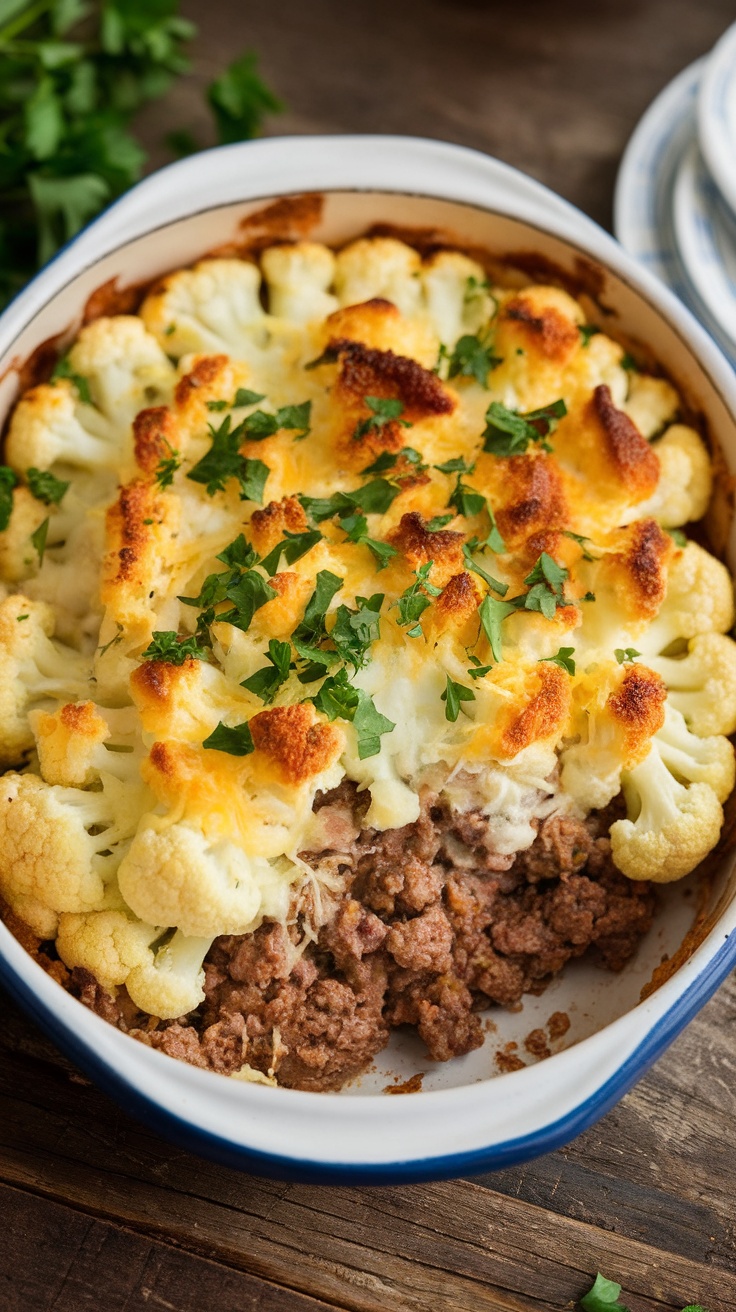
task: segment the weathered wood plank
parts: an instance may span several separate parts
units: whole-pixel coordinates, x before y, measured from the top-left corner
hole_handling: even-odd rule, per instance
[[[0,1308],[1,1312],[101,1312],[126,1312],[143,1307],[159,1312],[327,1312],[328,1305],[192,1255],[37,1196],[0,1185]]]
[[[172,1149],[113,1109],[97,1089],[71,1084],[61,1070],[48,1070],[40,1088],[37,1062],[9,1054],[0,1074],[0,1177],[17,1188],[28,1189],[176,1244],[195,1252],[357,1312],[435,1312],[439,1301],[451,1312],[483,1312],[487,1309],[562,1309],[584,1290],[596,1268],[625,1277],[629,1291],[640,1295],[640,1312],[661,1312],[698,1297],[714,1312],[735,1312],[736,1276],[723,1269],[560,1215],[468,1181],[397,1189],[323,1189],[253,1180]]]

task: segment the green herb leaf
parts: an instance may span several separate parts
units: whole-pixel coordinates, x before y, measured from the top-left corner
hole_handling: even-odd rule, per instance
[[[555,431],[558,421],[568,413],[564,400],[560,399],[548,406],[523,414],[508,408],[497,402],[492,402],[486,412],[486,427],[482,435],[484,440],[484,451],[503,457],[524,453],[530,443],[539,444],[543,450],[551,451],[552,447],[545,439]]]
[[[231,404],[231,408],[235,408],[244,407],[256,404],[265,399],[265,394],[261,394],[246,388],[242,387],[237,389],[235,396]]]
[[[72,382],[78,392],[80,400],[86,404],[92,404],[92,400],[88,380],[84,377],[74,372],[68,356],[64,356],[57,363],[51,375],[51,381],[64,378]]]
[[[467,462],[463,456],[450,459],[443,463],[434,466],[438,471],[449,474],[452,473],[471,473],[474,471],[476,462]]]
[[[458,513],[466,517],[471,517],[481,512],[486,506],[486,498],[466,484],[462,482],[462,475],[458,474],[455,487],[449,499],[449,504],[455,507]]]
[[[308,516],[319,523],[336,515],[344,516],[351,514],[356,508],[369,513],[385,513],[401,489],[396,485],[382,478],[376,478],[351,493],[339,492],[334,493],[328,498],[314,498],[304,495],[298,497]]]
[[[170,453],[168,457],[162,457],[157,464],[155,472],[155,480],[158,486],[162,490],[169,486],[173,483],[174,475],[180,467],[182,462],[179,452],[170,446],[170,444],[164,439],[166,447]]]
[[[354,440],[359,440],[371,431],[380,432],[384,427],[396,420],[402,427],[411,427],[411,423],[401,417],[405,406],[398,398],[383,398],[372,396],[365,396],[364,401],[367,407],[373,412],[371,416],[358,422],[353,434]]]
[[[571,531],[563,530],[563,535],[569,539],[575,541],[581,547],[583,557],[586,561],[593,562],[600,559],[591,553],[587,545],[591,539],[575,533]]]
[[[216,622],[227,622],[242,631],[247,631],[257,610],[279,594],[256,570],[250,570],[243,573],[234,581],[226,586],[224,599],[233,603],[232,609],[222,612],[216,616]]]
[[[459,338],[449,358],[447,376],[451,379],[457,376],[473,377],[481,386],[487,387],[488,373],[503,361],[493,353],[489,340],[481,335],[464,335]]]
[[[48,516],[31,535],[30,539],[38,554],[39,566],[43,563],[46,547],[49,524]]]
[[[491,589],[502,597],[507,594],[509,585],[498,580],[483,569],[476,561],[473,556],[470,548],[470,544],[466,543],[463,547],[463,556],[467,569],[475,573],[484,580]]]
[[[624,649],[618,648],[614,650],[614,654],[619,664],[627,663],[635,661],[642,653],[631,647]]]
[[[446,681],[446,688],[440,699],[446,703],[445,713],[447,721],[456,722],[461,708],[461,703],[475,700],[475,693],[469,688],[454,681],[447,674]]]
[[[585,324],[581,325],[577,325],[583,346],[587,347],[592,336],[599,334],[601,330],[596,324]]]
[[[319,530],[314,529],[296,533],[292,533],[286,530],[284,539],[279,543],[262,559],[261,564],[270,577],[280,570],[282,555],[290,566],[303,556],[318,542],[322,540],[323,536]]]
[[[141,660],[156,660],[179,666],[189,658],[203,660],[207,659],[207,652],[198,643],[194,635],[182,638],[174,631],[154,631],[149,647],[141,655]]]
[[[677,547],[681,549],[687,546],[687,542],[688,540],[685,534],[681,529],[676,528],[674,529],[665,529],[675,543]]]
[[[469,652],[469,658],[472,662],[472,666],[467,672],[472,678],[477,679],[485,676],[494,667],[491,665],[482,665],[479,659],[473,654]]]
[[[277,410],[276,416],[279,428],[287,430],[298,430],[294,440],[302,440],[309,434],[311,421],[311,399],[302,403],[284,406]]]
[[[380,740],[381,736],[392,731],[396,724],[378,711],[371,696],[362,689],[358,689],[358,703],[353,715],[353,724],[357,734],[359,759],[364,760],[380,753]]]
[[[222,400],[210,400],[206,402],[206,406],[207,410],[215,412],[227,410],[228,406],[228,401],[220,399]]]
[[[352,722],[359,700],[358,691],[350,684],[346,668],[342,668],[336,675],[326,677],[315,697],[311,699],[316,709],[325,714],[330,721],[340,718]]]
[[[280,111],[283,107],[282,103],[271,91],[257,73],[257,55],[252,51],[248,51],[230,65],[226,71],[211,83],[208,89],[208,99],[215,117],[220,142],[224,144],[250,139],[257,135],[266,114]]]
[[[260,698],[266,704],[272,702],[279,689],[288,678],[291,664],[291,645],[272,638],[269,642],[267,657],[270,664],[260,669],[248,678],[242,681],[240,686],[244,687]]]
[[[204,485],[209,496],[224,489],[229,478],[236,478],[240,485],[240,499],[262,503],[265,484],[270,470],[263,462],[243,457],[239,449],[245,430],[247,419],[233,429],[231,425],[231,417],[229,413],[217,430],[208,425],[212,441],[211,449],[187,472],[187,478]]]
[[[216,559],[233,569],[237,568],[250,569],[258,560],[258,556],[255,550],[242,533],[241,533],[217,555]],[[213,577],[223,577],[221,576],[209,576]]]
[[[542,662],[548,662],[556,664],[565,670],[571,675],[575,676],[576,665],[573,656],[575,648],[571,647],[560,647],[556,655],[545,658],[540,658]]]
[[[70,481],[62,481],[48,471],[43,471],[31,466],[26,472],[26,479],[32,495],[38,500],[47,505],[60,503],[70,485]]]
[[[0,466],[0,531],[5,531],[8,527],[12,513],[13,505],[13,490],[18,482],[18,478],[14,470],[7,466]]]
[[[502,621],[519,608],[514,603],[498,600],[490,596],[486,596],[479,607],[479,614],[482,626],[488,640],[493,658],[496,663],[500,662],[502,658],[502,648],[501,627]]]
[[[618,1301],[621,1290],[621,1285],[607,1279],[599,1273],[591,1290],[580,1300],[580,1306],[587,1312],[618,1312],[628,1312],[627,1308]]]
[[[558,565],[549,554],[543,551],[531,572],[524,581],[530,589],[523,600],[524,609],[541,612],[547,619],[552,619],[558,607],[563,607],[566,603],[563,590],[564,583],[568,576],[567,569]]]
[[[418,472],[428,468],[423,461],[421,453],[414,448],[406,445],[398,452],[394,453],[386,451],[380,453],[374,462],[363,470],[363,474],[379,474],[395,467],[399,459],[403,458],[415,467]]]
[[[633,355],[628,352],[626,352],[621,359],[620,364],[627,372],[640,372],[639,366]]]
[[[243,460],[238,477],[240,485],[240,500],[251,500],[259,504],[263,504],[265,484],[270,472],[269,466],[257,459],[247,458]]]
[[[448,525],[456,516],[452,513],[442,515],[434,516],[426,523],[426,530],[430,532],[435,532],[440,531]]]
[[[203,748],[217,750],[238,757],[243,757],[253,753],[255,747],[248,722],[232,727],[226,726],[223,722],[219,722],[216,728],[202,744]]]
[[[325,364],[331,364],[337,362],[339,357],[339,353],[335,347],[328,345],[321,355],[308,362],[304,365],[305,370],[311,371]]]
[[[421,636],[423,631],[419,622],[421,616],[431,603],[430,596],[435,597],[439,595],[442,590],[429,582],[429,575],[434,561],[429,561],[415,570],[415,582],[405,590],[395,604],[398,610],[397,622],[400,626],[413,625],[408,631],[408,636],[413,637]]]
[[[352,665],[356,671],[365,665],[372,644],[380,638],[380,611],[385,598],[383,594],[375,594],[370,598],[356,598],[357,609],[352,610],[346,605],[339,606],[335,614],[335,622],[329,635],[341,659]]]

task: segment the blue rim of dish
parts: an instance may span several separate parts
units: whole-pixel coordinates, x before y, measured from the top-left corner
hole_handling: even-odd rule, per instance
[[[533,1132],[485,1148],[415,1160],[386,1163],[327,1163],[281,1156],[234,1143],[207,1130],[152,1101],[77,1036],[66,1021],[50,1015],[29,984],[0,955],[0,981],[49,1038],[127,1112],[176,1145],[227,1166],[262,1176],[310,1184],[344,1185],[416,1183],[494,1171],[507,1168],[561,1148],[598,1121],[642,1077],[716,991],[736,963],[736,932],[728,936],[705,968],[617,1070],[595,1092],[561,1118]]]
[[[698,976],[612,1076],[593,1093],[559,1119],[533,1132],[481,1149],[389,1163],[332,1163],[282,1156],[241,1145],[213,1133],[167,1109],[143,1093],[81,1039],[68,1022],[50,1012],[29,984],[0,952],[0,981],[19,1005],[60,1050],[84,1072],[127,1113],[178,1146],[230,1167],[266,1177],[313,1184],[351,1185],[364,1184],[386,1185],[429,1181],[500,1170],[559,1149],[593,1125],[612,1108],[647,1071],[711,997],[736,964],[736,933],[726,935],[724,942]],[[135,188],[147,183],[145,178],[113,202],[61,248],[0,313],[0,322],[25,291],[68,251],[124,201]],[[564,200],[563,205],[593,228],[606,232],[586,215]],[[259,143],[247,142],[216,148],[219,152]],[[525,179],[543,194],[549,189],[531,179]],[[159,174],[186,164],[182,161],[167,165]],[[519,172],[495,158],[493,162],[512,173]],[[459,201],[474,208],[484,208],[473,202]],[[423,138],[429,144],[446,145]],[[31,324],[38,310],[26,321]]]

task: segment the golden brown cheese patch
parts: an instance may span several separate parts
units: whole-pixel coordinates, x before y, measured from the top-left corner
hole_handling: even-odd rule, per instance
[[[659,480],[660,469],[658,457],[627,414],[615,408],[609,386],[600,383],[595,389],[589,405],[590,410],[597,420],[603,444],[623,484],[641,500],[653,493]]]
[[[433,561],[432,580],[437,586],[443,586],[455,574],[462,572],[464,560],[463,555],[464,535],[459,532],[445,529],[430,531],[420,513],[413,511],[403,515],[398,526],[388,534],[387,541],[402,554],[413,570],[429,562]]]
[[[134,449],[136,463],[143,472],[150,475],[154,474],[160,461],[171,453],[176,447],[176,427],[173,414],[167,406],[159,406],[140,411],[133,421]]]
[[[318,721],[313,706],[306,703],[295,705],[269,708],[252,717],[249,723],[256,750],[263,755],[282,781],[294,785],[301,784],[329,767],[339,754],[342,746],[342,738],[335,726]]]
[[[192,692],[197,681],[199,661],[188,657],[181,665],[177,666],[165,661],[157,660],[145,660],[132,673],[130,683],[133,698],[141,713],[146,729],[148,716],[164,711],[173,701],[174,695],[182,692],[186,695]]]
[[[202,389],[211,389],[231,363],[227,355],[202,356],[195,363],[191,371],[181,378],[176,387],[174,397],[177,408],[182,410],[187,409],[190,403]]]
[[[289,496],[277,501],[272,501],[264,507],[253,512],[250,523],[250,540],[260,555],[264,555],[284,539],[286,532],[297,533],[305,531],[308,526],[305,513],[296,496]]]
[[[569,521],[569,510],[565,496],[560,471],[554,460],[544,453],[520,455],[497,459],[494,475],[494,484],[502,503],[496,505],[496,520],[507,547],[516,550],[534,535],[547,534],[566,527]],[[541,550],[550,550],[546,544]]]
[[[158,521],[164,516],[164,501],[150,481],[138,479],[121,488],[117,501],[108,510],[106,518],[107,541],[111,548],[105,560],[102,589],[103,602],[107,600],[110,587],[123,584],[144,586],[147,581],[154,535],[152,531],[154,525],[145,521]]]
[[[607,704],[613,718],[622,732],[627,764],[631,765],[644,754],[650,739],[664,724],[664,711],[667,694],[667,688],[660,676],[645,666],[634,664],[626,668],[620,686],[609,698]]]
[[[638,619],[652,620],[657,614],[665,597],[667,585],[667,568],[675,549],[672,539],[652,518],[637,520],[625,529],[619,531],[621,550],[606,555],[601,562],[601,573],[613,584],[619,601],[628,614]]]
[[[572,354],[580,345],[580,335],[576,324],[572,322],[553,305],[536,305],[530,297],[520,294],[507,302],[500,315],[500,321],[513,324],[519,336],[525,340],[529,350],[561,365],[566,364]]]
[[[428,635],[436,636],[449,630],[455,631],[459,641],[472,641],[473,634],[464,631],[470,623],[477,621],[477,611],[481,601],[481,593],[467,570],[452,576],[434,601],[425,628]]]
[[[283,571],[270,578],[269,583],[278,595],[263,605],[256,613],[251,627],[254,632],[259,632],[275,638],[288,639],[302,618],[305,605],[314,588],[312,577],[291,571]]]
[[[501,755],[511,757],[538,740],[558,736],[562,730],[568,715],[570,703],[570,678],[563,669],[549,662],[539,663],[536,675],[537,689],[521,711],[511,710],[500,717],[500,731],[498,738]]]

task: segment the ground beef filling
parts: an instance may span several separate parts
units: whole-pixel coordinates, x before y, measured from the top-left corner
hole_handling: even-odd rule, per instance
[[[341,872],[345,889],[334,916],[294,964],[299,928],[266,923],[252,935],[216,939],[206,963],[205,1000],[198,1012],[175,1022],[155,1023],[135,1015],[123,990],[115,1001],[84,971],[73,971],[69,985],[85,1003],[139,1039],[175,1057],[231,1075],[246,1064],[265,1073],[275,1073],[280,1085],[309,1090],[336,1089],[366,1068],[398,1025],[415,1026],[431,1059],[444,1061],[480,1046],[484,1037],[478,1012],[492,1004],[515,1005],[526,991],[536,992],[570,960],[590,951],[606,969],[621,970],[652,923],[655,896],[647,884],[628,881],[613,865],[607,833],[615,814],[610,809],[582,821],[555,815],[542,822],[532,847],[513,858],[499,858],[485,846],[486,826],[481,813],[454,814],[441,805],[426,807],[417,823],[382,834],[361,826],[368,799],[346,783],[317,800],[334,847],[302,855],[311,865]]]

